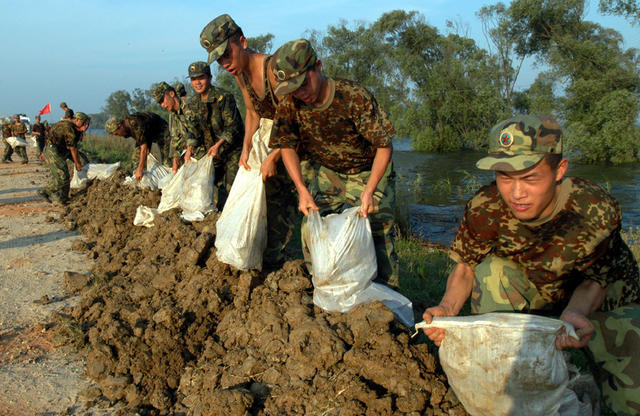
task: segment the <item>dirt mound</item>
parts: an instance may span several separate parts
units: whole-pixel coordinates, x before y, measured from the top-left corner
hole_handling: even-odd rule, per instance
[[[317,415],[466,414],[461,406],[450,402],[445,379],[425,345],[411,344],[406,328],[394,322],[392,313],[380,303],[359,306],[347,314],[327,313],[313,305],[311,284],[301,260],[293,260],[271,273],[241,272],[217,261],[214,247],[216,214],[210,215],[202,223],[184,224],[176,209],[158,217],[153,228],[132,226],[137,205],[158,206],[159,192],[141,191],[121,186],[123,178],[120,173],[108,180],[95,183],[75,197],[65,216],[66,226],[80,229],[87,239],[84,247],[95,262],[92,278],[83,280],[69,274],[67,287],[80,291],[82,299],[71,315],[84,331],[87,348],[87,374],[97,382],[101,395],[112,403],[121,401],[129,411],[142,414],[237,415],[313,414]]]

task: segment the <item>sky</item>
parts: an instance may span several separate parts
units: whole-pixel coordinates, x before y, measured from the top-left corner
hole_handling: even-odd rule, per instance
[[[427,23],[438,28],[440,33],[447,34],[446,21],[451,20],[462,24],[468,37],[473,38],[482,47],[487,47],[480,21],[475,14],[482,6],[498,2],[489,0],[334,0],[293,2],[289,1],[254,0],[229,2],[197,0],[54,0],[0,0],[0,38],[4,44],[0,59],[0,117],[22,112],[32,118],[47,102],[51,104],[52,113],[42,118],[52,122],[60,119],[62,112],[57,105],[64,100],[75,111],[94,113],[102,111],[106,98],[116,90],[148,89],[154,82],[186,80],[187,66],[192,62],[206,59],[206,51],[199,45],[199,33],[210,20],[223,13],[230,14],[248,37],[272,33],[274,49],[287,41],[299,38],[309,29],[325,32],[328,26],[338,24],[344,20],[350,23],[357,21],[374,22],[385,12],[397,9],[421,12]],[[596,0],[591,0],[587,19],[622,32],[626,47],[640,48],[640,28],[632,26],[623,18],[598,15]],[[523,68],[517,87],[525,88],[535,79],[536,69]]]

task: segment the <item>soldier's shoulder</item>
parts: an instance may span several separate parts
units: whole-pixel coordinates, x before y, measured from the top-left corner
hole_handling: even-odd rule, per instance
[[[583,178],[577,177],[571,177],[566,179],[570,182],[569,195],[572,209],[579,212],[586,218],[590,218],[597,223],[610,223],[619,221],[620,213],[619,205],[616,199],[607,191],[602,187],[593,182]]]

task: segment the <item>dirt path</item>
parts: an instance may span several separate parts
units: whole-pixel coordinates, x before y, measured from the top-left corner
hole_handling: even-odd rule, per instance
[[[56,342],[49,328],[54,314],[73,304],[78,299],[65,296],[62,290],[63,275],[64,271],[87,272],[91,262],[80,252],[72,251],[72,244],[80,239],[76,232],[66,231],[56,219],[61,217],[63,209],[53,207],[39,198],[36,192],[47,182],[48,170],[38,161],[34,148],[29,148],[29,165],[23,165],[19,163],[0,164],[0,399],[0,415],[13,415],[56,414],[79,406],[79,394],[89,383],[84,377],[84,364],[78,356],[55,346]],[[14,160],[20,159],[14,154]]]

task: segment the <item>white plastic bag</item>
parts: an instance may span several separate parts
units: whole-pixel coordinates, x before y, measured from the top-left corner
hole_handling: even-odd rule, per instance
[[[397,318],[407,326],[413,326],[412,304],[407,298],[387,287],[372,282],[377,273],[376,255],[369,220],[359,215],[360,207],[352,207],[339,214],[331,214],[321,219],[318,211],[311,209],[303,237],[311,254],[314,293],[313,298],[314,304],[328,311],[347,312],[356,305],[379,300],[393,311]]]
[[[267,243],[267,212],[265,187],[260,170],[261,165],[270,151],[268,143],[273,123],[271,119],[261,119],[259,128],[252,137],[252,149],[249,156],[248,163],[250,171],[241,166],[235,178],[223,210],[216,224],[217,233],[215,243],[218,260],[242,270],[253,269],[262,270],[263,253]]]
[[[157,209],[152,208],[142,205],[138,206],[134,220],[134,225],[139,226],[144,226],[148,228],[154,226],[153,222],[157,213]]]
[[[76,189],[81,189],[86,187],[88,183],[88,180],[97,179],[104,179],[108,178],[115,173],[120,166],[120,162],[110,164],[104,164],[88,163],[78,172],[74,165],[74,173],[69,187]]]
[[[213,202],[214,182],[214,175],[213,160],[212,156],[208,155],[198,161],[194,158],[183,165],[173,177],[170,182],[163,190],[161,200],[157,209],[159,213],[175,208],[179,207],[183,209],[183,214],[193,217],[203,218],[205,214],[214,210]]]
[[[6,141],[13,147],[11,148],[22,147],[26,147],[27,143],[25,139],[20,138],[12,136],[6,139]]]
[[[160,163],[150,152],[147,157],[146,169],[143,173],[143,175],[140,181],[136,180],[135,176],[127,176],[122,184],[132,186],[137,186],[143,189],[147,189],[154,190],[161,189],[169,183],[172,176],[172,171],[168,168]]]
[[[505,313],[490,313],[479,315],[456,317],[434,317],[432,324],[418,323],[415,329],[433,327],[445,329],[446,333],[439,350],[440,361],[450,384],[460,401],[471,415],[557,415],[561,406],[569,409],[574,408],[570,402],[578,398],[566,391],[569,379],[566,363],[561,351],[555,349],[555,337],[563,326],[571,336],[577,337],[571,325],[560,320],[529,314]]]

